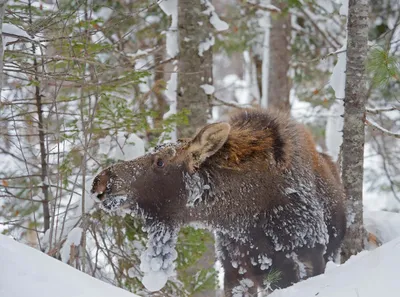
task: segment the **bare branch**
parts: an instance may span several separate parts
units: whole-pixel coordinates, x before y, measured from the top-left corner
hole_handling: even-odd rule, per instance
[[[382,133],[387,136],[398,138],[400,138],[400,133],[398,133],[392,132],[380,126],[376,123],[366,118],[364,122],[374,130],[380,131]]]
[[[376,109],[370,108],[366,108],[367,113],[374,114],[376,115],[383,112],[388,112],[396,110],[400,110],[400,107],[398,107],[392,106],[394,107],[380,108]]]

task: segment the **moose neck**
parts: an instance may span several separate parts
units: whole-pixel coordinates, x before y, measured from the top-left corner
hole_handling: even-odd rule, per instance
[[[184,173],[184,177],[186,186],[187,198],[187,223],[197,222],[204,226],[219,229],[231,229],[234,233],[241,229],[246,229],[250,224],[253,225],[257,217],[266,206],[269,200],[262,191],[264,186],[258,187],[262,184],[268,184],[265,178],[266,174],[259,174],[252,172],[209,167],[197,171],[195,174]],[[250,216],[253,220],[249,221],[248,213],[255,214]]]

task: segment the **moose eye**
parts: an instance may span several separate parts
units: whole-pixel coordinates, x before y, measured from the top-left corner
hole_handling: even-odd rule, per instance
[[[162,159],[158,159],[156,163],[157,167],[161,168],[165,166],[163,165],[165,165],[163,160]]]

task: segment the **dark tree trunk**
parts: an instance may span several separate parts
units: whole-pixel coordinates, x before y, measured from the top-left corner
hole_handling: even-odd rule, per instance
[[[288,74],[290,63],[290,47],[291,19],[289,13],[275,12],[271,12],[271,25],[269,39],[269,59],[268,63],[269,67],[268,82],[268,106],[286,111],[290,111],[290,103],[289,99],[291,84]],[[261,95],[262,93],[262,62],[263,64],[262,57],[255,57],[255,61],[257,73],[257,82],[259,89]],[[284,2],[274,0],[270,3],[283,10],[286,6]]]
[[[210,98],[200,86],[206,84],[213,85],[212,68],[212,46],[204,51],[199,51],[199,45],[212,38],[212,30],[209,24],[209,16],[201,13],[207,9],[200,1],[184,0],[179,0],[178,5],[179,55],[177,93],[177,108],[178,112],[185,109],[191,112],[188,118],[189,122],[188,125],[181,125],[177,127],[177,138],[193,137],[197,130],[205,125],[209,116],[210,110]],[[215,262],[215,251],[213,242],[206,243],[207,250],[203,255],[196,265],[186,270],[184,273],[193,275],[201,269],[208,269],[212,268]],[[208,290],[194,294],[193,297],[211,297],[216,295],[215,290]]]
[[[365,132],[364,132],[366,93],[367,89],[366,86],[365,65],[367,54],[368,28],[368,0],[349,0],[349,6],[347,28],[348,32],[347,51],[346,78],[344,108],[344,122],[342,152],[342,176],[347,198],[347,213],[348,225],[347,232],[342,249],[342,262],[346,261],[349,257],[363,250],[364,246],[363,205],[362,193],[363,189],[363,165]]]
[[[269,63],[268,101],[268,106],[280,109],[286,111],[290,111],[290,102],[289,100],[291,85],[288,73],[290,65],[290,45],[291,23],[291,18],[289,13],[271,13],[271,21],[270,40],[269,44],[270,48]],[[282,10],[285,8],[286,4],[281,1],[274,0],[270,2]]]
[[[209,112],[209,97],[200,86],[204,84],[213,84],[212,79],[212,53],[211,48],[199,54],[199,45],[212,37],[209,25],[209,17],[201,12],[207,8],[199,1],[183,0],[179,0],[178,10],[179,44],[180,51],[179,58],[179,66],[177,96],[177,105],[178,111],[185,109],[190,110],[189,125],[181,126],[177,127],[177,131],[178,137],[190,137],[194,135],[197,129],[201,127],[207,123]]]

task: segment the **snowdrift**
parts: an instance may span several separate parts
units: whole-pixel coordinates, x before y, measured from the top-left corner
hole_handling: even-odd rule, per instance
[[[344,264],[338,267],[330,262],[324,275],[317,276],[285,289],[273,292],[269,297],[373,297],[379,296],[390,297],[396,297],[400,296],[400,283],[397,269],[400,267],[400,237],[391,241],[372,251],[364,251],[358,255],[351,258]]]
[[[0,234],[0,264],[1,268],[0,287],[0,296],[3,297],[65,297],[109,297],[113,296],[124,297],[138,297],[138,296],[94,278],[77,270],[30,247],[19,243],[8,237]]]
[[[377,236],[381,242],[388,242],[372,251],[365,251],[354,257],[340,267],[330,262],[324,275],[317,276],[285,289],[273,292],[269,297],[372,297],[380,296],[389,297],[400,297],[400,283],[397,270],[400,265],[400,215],[381,211],[368,212],[364,216],[366,228]],[[24,244],[19,243],[8,237],[0,235],[0,264],[1,268],[0,287],[0,297],[101,297],[117,296],[122,297],[133,297],[138,296],[89,276]]]

